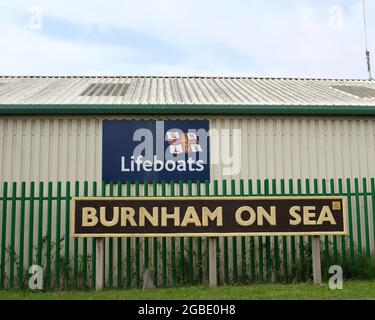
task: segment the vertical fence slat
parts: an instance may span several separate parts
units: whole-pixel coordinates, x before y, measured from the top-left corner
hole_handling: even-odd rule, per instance
[[[339,263],[338,260],[338,249],[337,236],[334,236],[332,237],[333,241],[333,260],[335,265],[337,265]],[[333,178],[331,179],[330,180],[330,191],[331,195],[334,195],[335,193],[335,182]]]
[[[16,200],[17,194],[17,183],[13,181],[12,188],[11,210],[11,220],[10,241],[10,246],[9,253],[10,257],[9,264],[9,282],[10,288],[14,288],[14,277],[15,257],[16,253],[15,250],[15,246],[16,224],[16,212],[17,204]]]
[[[96,284],[96,238],[92,238],[91,245],[92,250],[91,248],[92,254],[91,252],[92,257],[91,262],[91,287],[92,289],[95,288]],[[95,198],[97,195],[97,183],[95,180],[92,184],[92,194]]]
[[[66,188],[65,205],[65,224],[64,245],[64,281],[65,289],[69,288],[70,286],[70,277],[69,273],[70,261],[70,231],[69,233],[70,227],[70,183],[68,180],[65,187]]]
[[[135,240],[135,279],[137,288],[141,287],[140,286],[140,241],[139,237],[136,237]],[[136,181],[135,184],[135,194],[138,198],[140,195],[140,185],[138,181]]]
[[[117,286],[118,288],[122,288],[123,285],[122,280],[123,275],[122,260],[122,238],[118,238],[117,241]],[[118,182],[117,187],[117,195],[118,197],[122,197],[122,186],[121,182]]]
[[[274,265],[275,281],[277,282],[281,279],[279,278],[280,272],[280,266],[279,247],[279,239],[276,235],[274,238],[273,236],[274,250]],[[276,179],[273,179],[272,182],[272,195],[274,195],[274,197],[277,193],[277,184]]]
[[[291,236],[290,238],[291,256],[291,272],[292,276],[295,276],[296,274],[296,245],[295,236]],[[289,179],[289,191],[288,195],[292,196],[294,195],[294,191],[293,180],[291,179]]]
[[[52,256],[51,258],[52,252],[52,205],[53,187],[52,182],[48,182],[48,190],[47,211],[47,231],[46,252],[46,288],[50,290],[51,284],[51,266]]]
[[[143,241],[144,241],[144,270],[147,270],[149,267],[149,240],[146,236]],[[144,183],[144,197],[148,197],[149,196],[149,192],[148,191],[149,185],[147,181],[145,182]]]
[[[6,249],[6,235],[7,227],[6,229],[7,223],[7,209],[8,193],[7,195],[8,187],[8,183],[4,181],[3,185],[3,189],[2,202],[3,203],[2,210],[2,233],[1,240],[2,238],[1,247],[1,257],[0,284],[0,288],[4,289],[5,283],[5,271]]]
[[[365,226],[366,247],[366,256],[369,257],[371,256],[370,240],[369,225],[369,217],[368,204],[367,185],[367,179],[365,178],[363,178],[363,183],[362,190],[363,194],[364,212],[364,217],[365,223],[364,228]]]
[[[21,198],[20,215],[20,219],[19,240],[19,250],[18,281],[18,285],[19,289],[24,287],[23,283],[24,267],[24,245],[25,217],[25,207],[26,187],[26,183],[22,181],[21,186]]]
[[[171,276],[170,283],[173,288],[176,284],[176,244],[175,237],[171,237],[170,240],[171,249],[170,252],[170,267],[171,265],[170,272],[170,278]],[[173,198],[175,195],[175,183],[176,182],[172,181],[170,183],[170,194]]]
[[[351,181],[349,178],[346,180],[347,188],[348,205],[348,209],[349,237],[349,241],[350,257],[351,265],[354,261],[354,256],[355,254],[354,241],[353,224],[352,207],[351,186]]]
[[[34,248],[33,244],[34,240],[34,207],[35,187],[35,182],[31,182],[30,184],[29,197],[29,217],[28,246],[28,268],[30,268],[33,264],[33,256]]]
[[[167,248],[166,237],[163,237],[162,240],[162,286],[165,287],[167,286]],[[165,197],[166,197],[166,185],[165,181],[162,181],[162,196]]]
[[[283,268],[284,282],[287,283],[289,278],[288,273],[288,254],[287,239],[289,239],[285,236],[282,237],[283,256]],[[285,196],[285,180],[282,179],[280,182],[280,191],[282,196]]]
[[[246,239],[243,235],[241,238],[240,236],[241,242],[241,278],[244,279],[246,278],[246,258],[247,260],[246,253]],[[244,186],[244,181],[242,178],[240,181],[240,196],[244,196],[245,195]]]
[[[113,288],[113,263],[113,252],[114,240],[112,237],[108,239],[108,286],[109,288]],[[112,197],[114,196],[114,187],[113,182],[112,180],[109,184],[109,196]]]
[[[265,237],[266,243],[266,279],[267,281],[271,281],[272,279],[272,267],[271,244],[271,238],[268,236]],[[265,196],[269,196],[270,192],[269,187],[269,181],[267,178],[264,182],[264,194]]]
[[[235,237],[232,237],[232,246],[233,272],[233,282],[236,283],[238,282],[238,269],[237,250],[237,237],[233,236]],[[236,195],[236,188],[235,182],[236,182],[233,178],[231,181],[231,195],[234,196]]]
[[[202,259],[202,239],[203,238],[199,237],[197,239],[197,251],[198,269],[198,283],[201,284],[202,284],[203,278]],[[201,182],[199,181],[197,181],[197,196],[201,196]]]
[[[250,255],[250,278],[253,283],[256,279],[256,272],[255,245],[255,237],[249,237]],[[249,196],[253,196],[253,188],[252,184],[253,184],[252,180],[248,180],[248,194]]]
[[[73,245],[74,243],[73,254],[73,280],[74,288],[77,289],[78,289],[79,285],[79,260],[78,253],[79,245],[78,238],[74,238]],[[79,196],[79,183],[77,180],[75,183],[75,190],[74,194],[76,198],[77,197]]]
[[[221,270],[222,266],[221,261],[221,256],[220,239],[217,239],[216,243],[217,257],[217,280],[219,285],[221,282]],[[209,257],[208,259],[209,253],[209,240],[207,237],[206,242],[206,261],[207,279],[209,279]],[[213,188],[214,190],[214,196],[218,196],[219,194],[219,188],[218,181],[214,180]],[[209,186],[210,185],[206,184],[206,194],[209,194]]]
[[[346,243],[346,237],[347,236],[343,235],[341,237],[341,264],[342,266],[346,266],[347,262]],[[339,186],[338,189],[340,195],[343,195],[343,180],[340,178],[338,181]]]
[[[37,252],[37,264],[42,267],[42,261],[43,255],[42,248],[43,250],[42,244],[43,246],[43,197],[44,197],[43,193],[44,186],[43,182],[39,182],[39,187],[38,208],[38,242],[37,247],[38,245]]]
[[[229,261],[228,242],[228,238],[226,235],[223,240],[224,242],[224,278],[225,284],[229,284]],[[227,182],[228,181],[224,180],[222,182],[222,192],[223,196],[226,196],[227,194]]]
[[[131,240],[130,238],[126,238],[126,287],[128,290],[131,286],[131,276],[132,278],[131,271]],[[129,197],[130,197],[131,193],[131,185],[129,181],[126,184],[126,196]]]
[[[263,251],[263,238],[264,237],[260,236],[258,238],[258,270],[259,274],[258,277],[259,281],[263,282],[264,280],[264,270]],[[257,179],[257,190],[256,194],[257,196],[261,196],[261,180],[259,179]]]
[[[159,238],[155,237],[153,239],[153,261],[154,275],[155,286],[158,286],[158,239]],[[153,196],[155,197],[158,195],[157,184],[155,180],[153,183]]]
[[[60,265],[61,261],[60,257],[61,235],[61,188],[61,181],[57,182],[57,192],[56,213],[56,222],[55,243],[55,288],[59,289],[60,287]]]
[[[179,267],[180,271],[179,272],[180,278],[180,282],[183,283],[185,282],[185,266],[184,247],[184,237],[180,237],[179,260]],[[184,188],[183,183],[181,180],[179,183],[179,196],[183,196],[184,194]]]
[[[359,185],[359,181],[356,177],[354,182],[355,184],[355,203],[356,217],[357,235],[357,239],[358,253],[361,257],[363,253],[362,243],[361,216],[360,204]]]
[[[83,238],[82,241],[82,286],[85,290],[87,287],[87,238]],[[84,181],[84,188],[83,193],[86,198],[89,195],[88,190],[88,181]]]
[[[372,210],[373,228],[373,243],[374,247],[373,249],[375,253],[375,179],[373,178],[371,178],[371,192]]]

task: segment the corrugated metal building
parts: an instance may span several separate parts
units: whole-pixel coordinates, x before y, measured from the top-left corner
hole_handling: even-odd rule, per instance
[[[25,182],[36,182],[35,191],[37,195],[39,181],[56,183],[61,182],[85,182],[101,182],[102,134],[102,120],[110,119],[209,119],[211,129],[228,129],[231,135],[235,129],[240,129],[240,142],[220,136],[211,136],[211,157],[220,154],[220,147],[232,152],[239,144],[241,153],[241,171],[223,175],[223,163],[211,164],[211,181],[234,180],[228,186],[228,193],[233,188],[239,189],[241,180],[245,181],[293,179],[292,186],[297,189],[297,180],[319,180],[318,191],[322,191],[320,181],[333,179],[337,183],[338,179],[368,179],[358,180],[361,187],[371,189],[371,180],[375,175],[375,81],[349,80],[198,77],[0,77],[0,195],[4,193],[4,183]],[[360,197],[357,210],[354,214],[357,203],[353,200],[353,234],[356,244],[374,251],[373,210],[368,202]],[[4,242],[9,245],[12,241],[12,227],[9,223]],[[146,193],[141,185],[137,192],[152,194],[152,185]],[[303,182],[300,192],[307,192],[307,185]],[[12,246],[19,248],[20,243],[16,238]],[[246,182],[243,192],[248,193],[250,188]],[[88,250],[83,244],[79,244],[79,250]],[[16,228],[20,228],[19,219],[15,219]],[[218,193],[224,192],[220,182]],[[129,192],[136,193],[134,184]],[[53,219],[52,231],[57,227]],[[361,231],[366,221],[368,228]],[[193,194],[198,186],[193,185]],[[278,184],[275,191],[281,192]],[[30,222],[26,216],[25,225]],[[229,269],[236,269],[233,264]],[[21,187],[18,183],[18,193]]]

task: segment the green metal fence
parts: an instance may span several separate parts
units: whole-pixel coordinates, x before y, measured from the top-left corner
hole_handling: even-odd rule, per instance
[[[1,243],[0,248],[0,288],[26,288],[29,277],[28,268],[35,264],[42,266],[44,271],[44,284],[46,289],[88,289],[95,287],[95,239],[73,239],[69,237],[70,203],[72,196],[146,196],[253,195],[345,195],[348,199],[350,236],[322,236],[323,273],[330,264],[349,265],[356,257],[362,255],[371,256],[374,252],[375,230],[375,178],[368,180],[364,179],[344,180],[275,180],[237,181],[189,182],[118,184],[81,183],[77,182],[3,183],[1,187],[0,210]],[[194,285],[208,282],[208,238],[182,238],[130,238],[106,239],[106,286],[110,288],[122,288],[141,287],[143,271],[152,267],[155,272],[155,285],[164,287],[185,284]],[[311,237],[223,237],[219,239],[217,246],[219,284],[262,282],[287,282],[296,280],[308,280],[311,275]]]

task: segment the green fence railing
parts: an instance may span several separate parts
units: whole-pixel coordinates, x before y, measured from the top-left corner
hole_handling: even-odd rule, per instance
[[[375,179],[371,179],[291,180],[222,181],[181,183],[175,182],[122,184],[118,183],[59,182],[3,183],[0,187],[0,288],[27,288],[29,276],[28,269],[35,264],[43,267],[45,289],[89,289],[95,287],[95,239],[72,239],[69,234],[70,218],[70,203],[73,196],[146,196],[253,195],[281,196],[288,195],[344,195],[348,198],[349,236],[322,236],[323,272],[327,272],[329,265],[338,264],[345,266],[353,264],[357,256],[370,256],[374,254],[375,233]],[[155,273],[155,285],[164,287],[185,284],[192,285],[208,283],[208,241],[206,237],[156,238],[106,238],[106,287],[111,288],[124,288],[141,287],[143,272],[152,267]],[[311,236],[285,237],[276,236],[270,237],[221,237],[217,243],[218,284],[229,284],[259,282],[277,282],[303,281],[311,279]]]

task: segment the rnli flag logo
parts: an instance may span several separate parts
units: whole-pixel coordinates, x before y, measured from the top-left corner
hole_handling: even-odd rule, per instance
[[[174,154],[178,154],[185,153],[185,154],[192,153],[203,152],[203,150],[200,144],[196,134],[192,132],[185,133],[181,133],[177,131],[168,131],[167,134],[168,142],[171,146],[170,147],[170,153]]]

